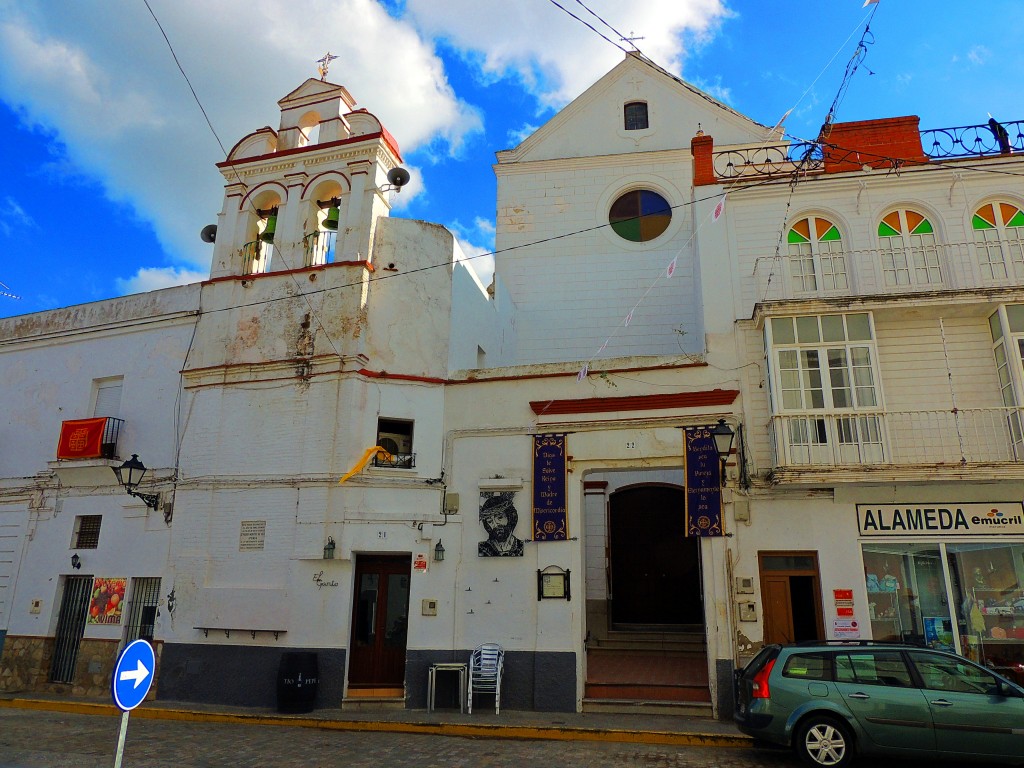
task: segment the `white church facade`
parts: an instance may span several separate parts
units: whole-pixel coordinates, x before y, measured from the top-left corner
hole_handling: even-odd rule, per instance
[[[635,709],[729,716],[733,669],[766,642],[884,638],[949,647],[1012,674],[1024,660],[1024,441],[1018,405],[1024,401],[1024,201],[1004,174],[974,170],[1020,168],[1020,147],[992,146],[967,160],[935,149],[913,117],[834,124],[812,146],[800,147],[632,54],[518,146],[498,153],[496,280],[485,288],[462,262],[453,236],[438,225],[390,217],[391,195],[404,183],[398,141],[341,86],[311,79],[280,101],[281,123],[244,137],[221,165],[226,197],[214,232],[211,279],[195,285],[0,321],[0,378],[11,402],[0,434],[19,449],[0,457],[0,624],[0,690],[103,695],[119,644],[142,635],[158,647],[157,698],[271,707],[283,655],[316,654],[319,707],[425,707],[429,665],[464,661],[475,646],[494,641],[506,649],[502,707],[539,710]],[[151,468],[134,497],[125,494],[111,470],[134,453]],[[70,434],[107,426],[94,456],[74,457]],[[734,436],[723,466],[708,440],[720,424]]]

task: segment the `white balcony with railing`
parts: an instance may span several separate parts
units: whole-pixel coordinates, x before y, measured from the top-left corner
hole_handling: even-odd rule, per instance
[[[1018,462],[1024,461],[1024,407],[907,411],[817,412],[791,413],[773,416],[770,423],[774,467],[826,467],[868,465],[916,465]]]
[[[816,254],[764,256],[755,259],[753,271],[755,302],[909,293],[961,289],[992,288],[1021,285],[1024,281],[1024,250],[1004,243],[971,243],[935,244],[920,247],[838,250]]]
[[[242,261],[242,274],[260,274],[268,271],[273,253],[273,244],[258,239],[247,243],[241,247],[240,254]]]

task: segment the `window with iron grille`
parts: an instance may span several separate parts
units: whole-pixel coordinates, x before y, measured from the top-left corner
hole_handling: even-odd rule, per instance
[[[125,630],[125,645],[139,638],[152,642],[154,635],[161,581],[159,577],[132,578],[131,593],[127,609],[128,620]]]
[[[648,105],[644,102],[634,102],[625,104],[624,111],[625,130],[642,130],[649,128],[648,113]]]
[[[72,542],[72,548],[79,549],[97,549],[101,525],[102,515],[82,515],[76,517],[73,537]]]

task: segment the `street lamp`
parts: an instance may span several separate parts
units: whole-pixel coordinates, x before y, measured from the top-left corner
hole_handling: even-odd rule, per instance
[[[726,483],[726,464],[731,451],[732,444],[735,434],[731,427],[726,423],[724,419],[719,419],[717,425],[712,428],[711,432],[720,461],[721,467],[721,483],[724,487]]]
[[[147,470],[144,464],[138,458],[137,454],[133,454],[131,458],[118,467],[112,468],[120,485],[124,487],[128,495],[138,498],[149,508],[156,510],[159,505],[159,493],[155,494],[140,493],[136,490]]]

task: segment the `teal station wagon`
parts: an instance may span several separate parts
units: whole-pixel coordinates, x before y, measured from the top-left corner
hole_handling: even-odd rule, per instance
[[[814,766],[847,767],[856,754],[941,758],[963,761],[984,760],[1024,764],[1024,689],[995,673],[954,654],[898,644],[821,642],[796,645],[768,645],[742,670],[737,671],[735,719],[740,730],[760,741],[793,748],[805,763]]]

